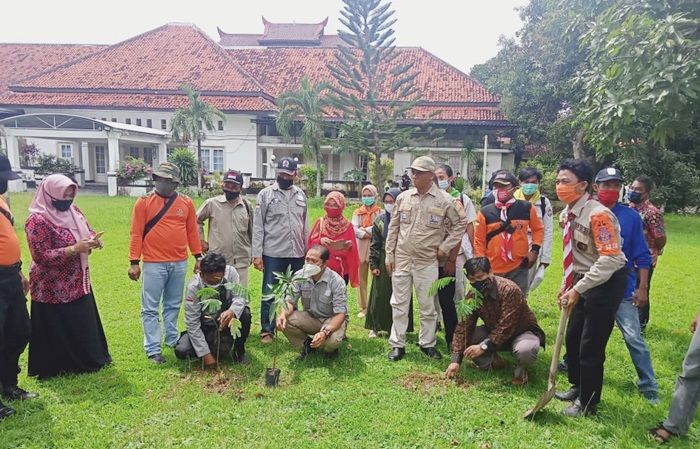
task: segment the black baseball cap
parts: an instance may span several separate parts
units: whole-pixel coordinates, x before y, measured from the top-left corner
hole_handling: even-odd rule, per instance
[[[277,172],[286,174],[291,175],[295,175],[297,170],[297,161],[290,157],[284,157],[279,159],[277,166]]]
[[[497,172],[492,182],[494,184],[510,184],[513,188],[519,185],[518,179],[513,174],[506,170],[502,170]]]
[[[603,169],[598,172],[595,178],[596,183],[608,181],[613,180],[623,181],[623,176],[621,172],[617,169],[613,167],[609,167]]]
[[[17,173],[13,171],[9,160],[6,155],[0,153],[0,180],[8,180],[6,181],[20,179],[20,177]]]
[[[223,179],[223,182],[233,182],[238,184],[242,186],[243,184],[243,176],[240,172],[233,170],[229,170],[226,174]]]

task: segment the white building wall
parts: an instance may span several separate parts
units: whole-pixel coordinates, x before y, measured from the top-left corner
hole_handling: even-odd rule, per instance
[[[206,138],[202,143],[202,148],[224,148],[224,170],[235,169],[259,177],[256,161],[256,144],[257,140],[255,124],[250,121],[256,117],[253,115],[226,114],[222,131],[218,130],[218,119],[214,120],[215,129],[211,131],[206,131]],[[161,121],[166,120],[166,130],[170,129],[171,121],[174,111],[116,110],[84,109],[30,108],[25,108],[25,113],[62,113],[109,121],[124,123],[130,118],[132,125],[137,125],[137,119],[141,120],[141,126],[146,127],[149,119],[153,129],[161,130]],[[38,146],[43,153],[57,155],[60,147],[56,141],[32,138],[27,141]],[[78,164],[80,147],[79,142],[74,142],[74,163]],[[197,144],[193,143],[189,146],[194,150]],[[175,142],[170,142],[169,147],[175,146]],[[122,148],[126,147],[128,152],[128,144],[123,144]]]

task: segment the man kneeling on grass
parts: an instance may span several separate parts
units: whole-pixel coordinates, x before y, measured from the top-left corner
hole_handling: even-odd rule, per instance
[[[322,347],[327,357],[336,357],[340,345],[345,336],[347,324],[347,295],[345,282],[335,271],[327,269],[329,254],[328,249],[317,244],[306,252],[304,268],[296,273],[297,276],[302,276],[306,279],[295,284],[294,294],[286,299],[289,306],[286,310],[282,310],[277,319],[277,328],[282,331],[292,345],[301,351],[299,359],[303,360],[311,353]],[[303,310],[297,310],[297,302],[301,299]]]
[[[188,285],[186,299],[184,319],[187,329],[180,337],[175,347],[175,354],[179,359],[202,358],[205,367],[214,367],[223,354],[231,354],[235,362],[246,363],[248,359],[245,353],[245,343],[250,332],[251,322],[251,314],[246,299],[242,296],[239,276],[235,268],[226,264],[224,256],[214,253],[209,253],[201,261],[199,274],[195,274]],[[213,313],[203,302],[208,297],[197,293],[207,287],[218,291],[218,297],[211,298],[222,303]],[[240,326],[230,326],[233,319],[240,321]]]
[[[517,361],[512,381],[513,385],[525,385],[528,381],[528,367],[536,361],[540,347],[544,347],[545,334],[538,324],[535,315],[530,309],[519,287],[510,280],[494,275],[487,257],[476,257],[466,261],[465,267],[468,279],[476,293],[470,292],[464,301],[474,301],[474,310],[457,325],[451,346],[452,360],[445,373],[447,378],[454,378],[458,375],[460,365],[464,357],[471,359],[482,370],[505,368],[505,361],[498,356],[497,351],[511,351]],[[485,324],[481,326],[475,326],[480,317]]]

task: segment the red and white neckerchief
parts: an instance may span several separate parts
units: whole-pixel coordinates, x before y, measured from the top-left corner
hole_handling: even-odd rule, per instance
[[[576,216],[571,212],[568,213],[563,233],[563,257],[564,279],[564,288],[566,292],[573,287],[574,282],[573,261],[574,263],[573,252],[573,223]]]
[[[513,245],[512,238],[512,234],[505,229],[500,234],[502,239],[501,242],[501,258],[505,261],[513,261],[512,251]],[[496,198],[495,205],[500,211],[500,218],[502,222],[507,222],[507,212],[508,208],[515,204],[516,200],[515,198],[511,197],[505,204],[500,202]]]

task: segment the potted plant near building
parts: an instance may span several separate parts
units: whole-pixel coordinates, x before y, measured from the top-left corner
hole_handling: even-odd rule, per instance
[[[306,278],[296,275],[289,266],[285,272],[275,272],[273,273],[278,282],[271,288],[271,292],[262,297],[264,301],[273,301],[269,311],[269,319],[273,319],[280,308],[285,311],[289,311],[290,306],[285,298],[293,296],[295,283],[303,281]],[[267,387],[275,387],[279,384],[280,369],[276,367],[278,351],[278,338],[275,338],[273,345],[272,367],[267,367],[265,375],[265,382]]]
[[[42,154],[37,157],[35,176],[37,182],[43,180],[43,177],[53,174],[63,174],[71,179],[75,179],[75,174],[81,170],[68,159],[62,158],[52,155]]]
[[[142,159],[129,156],[121,161],[116,171],[117,179],[117,184],[120,188],[120,193],[131,196],[142,196],[146,194],[151,187],[150,178],[153,169]]]

